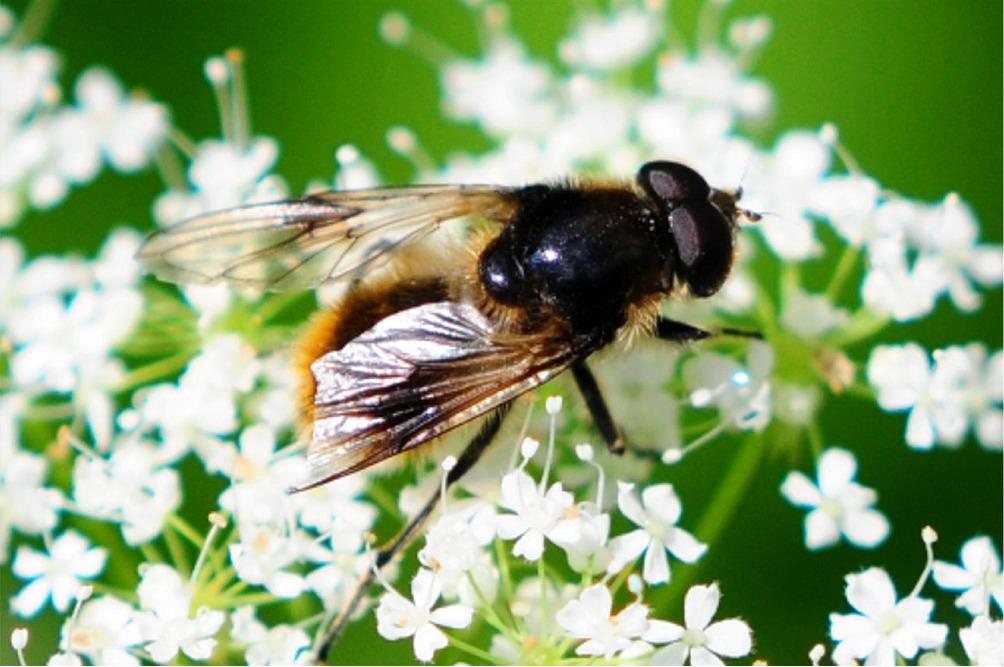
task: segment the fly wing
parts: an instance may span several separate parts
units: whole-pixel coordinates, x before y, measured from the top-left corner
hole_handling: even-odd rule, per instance
[[[354,275],[362,267],[370,268],[384,261],[394,250],[428,236],[447,220],[471,216],[502,222],[512,207],[500,189],[488,186],[442,185],[325,193],[279,202],[246,206],[200,216],[151,235],[137,254],[146,269],[165,281],[208,284],[224,281],[267,291],[287,291],[307,289],[320,284]]]
[[[473,306],[450,302],[436,302],[411,308],[389,316],[344,346],[321,357],[311,366],[316,382],[313,440],[307,452],[310,477],[301,490],[357,471],[408,450],[492,410],[553,377],[597,347],[592,342],[575,342],[557,335],[498,335],[489,321]]]

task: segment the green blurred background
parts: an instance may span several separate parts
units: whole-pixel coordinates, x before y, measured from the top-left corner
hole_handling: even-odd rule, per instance
[[[375,160],[389,182],[409,180],[412,168],[385,148],[385,130],[396,123],[410,126],[437,159],[457,150],[478,151],[489,145],[476,129],[457,126],[440,116],[437,71],[408,50],[390,48],[378,38],[377,23],[386,10],[399,9],[462,54],[477,54],[474,19],[459,2],[443,0],[248,2],[79,0],[60,3],[42,40],[59,51],[64,60],[61,80],[68,95],[79,72],[96,63],[109,67],[128,87],[143,89],[170,107],[176,124],[195,139],[218,136],[216,105],[202,74],[205,58],[237,45],[245,51],[255,131],[275,137],[283,149],[277,169],[298,193],[310,179],[332,177],[334,148],[349,141]],[[932,202],[955,189],[974,207],[987,241],[1001,242],[1002,194],[1002,8],[997,2],[827,0],[811,2],[737,0],[725,13],[729,18],[763,12],[774,20],[775,33],[753,71],[773,84],[777,100],[776,120],[757,138],[768,147],[780,131],[833,121],[858,162],[887,189]],[[883,414],[874,406],[845,396],[826,412],[827,443],[848,446],[858,455],[862,482],[880,490],[879,507],[892,519],[892,538],[875,552],[841,546],[812,555],[801,546],[803,513],[783,502],[777,488],[792,462],[768,456],[759,469],[743,507],[704,562],[700,580],[719,579],[725,594],[721,615],[744,615],[756,632],[757,657],[773,663],[801,663],[814,643],[827,640],[827,611],[849,612],[843,596],[843,575],[871,565],[883,564],[906,595],[924,564],[919,529],[929,523],[939,531],[938,557],[955,561],[962,541],[988,531],[1001,547],[1002,460],[970,441],[959,451],[913,452],[902,441],[906,416]],[[55,211],[29,214],[14,231],[31,253],[94,253],[111,227],[122,224],[151,229],[150,204],[163,187],[153,172],[129,177],[106,172],[97,182],[77,190]],[[889,341],[919,340],[928,348],[978,339],[994,350],[1002,345],[1001,292],[996,290],[978,315],[963,315],[944,303],[923,323],[889,329]],[[510,3],[512,25],[534,55],[553,61],[554,45],[568,28],[572,3],[521,0]],[[675,480],[692,520],[697,518],[704,490],[715,487],[737,447],[725,445],[704,450]],[[346,637],[344,661],[374,664],[414,662],[409,642],[372,642],[372,621],[365,621]],[[29,658],[42,662],[56,647],[54,613],[33,621]],[[20,587],[3,568],[2,664],[15,662],[7,637],[13,625],[6,600]],[[684,35],[692,35],[700,2],[680,2],[672,10]],[[930,586],[938,605],[937,619],[957,627],[969,621]],[[679,619],[679,608],[658,615]],[[20,15],[25,2],[12,4]]]

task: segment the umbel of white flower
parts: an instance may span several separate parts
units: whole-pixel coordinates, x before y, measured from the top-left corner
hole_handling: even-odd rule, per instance
[[[885,540],[890,530],[888,519],[871,506],[877,501],[877,492],[852,481],[858,468],[854,454],[846,450],[831,447],[822,454],[817,467],[818,486],[802,473],[797,471],[790,472],[782,483],[781,492],[793,504],[811,509],[804,522],[805,542],[809,549],[815,550],[836,544],[842,535],[851,543],[862,548],[873,548]]]
[[[868,664],[883,665],[895,664],[898,658],[913,659],[921,649],[932,649],[944,645],[948,631],[948,626],[929,622],[935,605],[932,601],[914,595],[898,600],[894,585],[888,574],[882,568],[871,568],[859,574],[851,574],[846,577],[845,597],[858,614],[830,614],[830,634],[837,643],[832,654],[837,664],[848,664],[851,659],[866,660]]]
[[[690,532],[675,526],[682,513],[682,505],[672,486],[668,484],[660,484],[647,487],[643,490],[640,503],[633,484],[619,482],[618,505],[622,513],[640,528],[611,540],[612,559],[608,567],[609,572],[618,572],[626,565],[644,554],[643,578],[650,584],[664,583],[670,580],[670,569],[667,552],[686,563],[696,562],[707,550],[707,546],[698,541]]]

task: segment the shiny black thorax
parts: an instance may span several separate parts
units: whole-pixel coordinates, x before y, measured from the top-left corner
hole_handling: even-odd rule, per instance
[[[672,242],[667,224],[660,225],[658,211],[648,202],[628,187],[580,188],[563,185],[535,185],[511,191],[517,209],[509,223],[480,255],[480,279],[493,300],[540,314],[542,320],[562,319],[574,335],[598,336],[608,342],[627,319],[630,305],[652,294],[668,291],[672,284],[671,271]]]

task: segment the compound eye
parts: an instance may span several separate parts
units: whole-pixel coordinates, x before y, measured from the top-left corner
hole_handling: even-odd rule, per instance
[[[718,291],[730,273],[733,260],[733,225],[717,208],[707,202],[694,202],[674,209],[670,214],[670,228],[677,247],[677,257],[679,264],[675,272],[688,287],[691,293],[698,297],[710,296]]]
[[[679,163],[666,161],[655,161],[643,165],[639,171],[637,179],[640,186],[649,196],[670,210],[687,201],[706,201],[710,194],[710,187],[702,176],[690,167]]]

